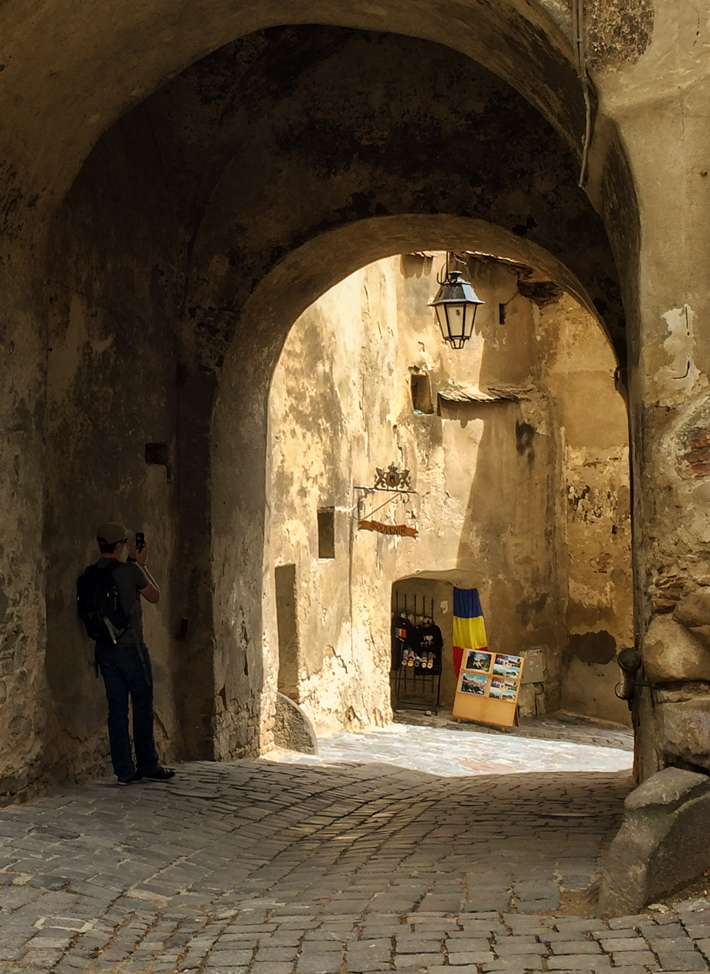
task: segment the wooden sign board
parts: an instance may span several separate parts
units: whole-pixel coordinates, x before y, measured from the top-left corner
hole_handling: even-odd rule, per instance
[[[453,711],[455,717],[499,726],[504,728],[514,725],[525,658],[497,653],[487,650],[465,650],[456,690]]]
[[[387,535],[417,537],[418,533],[417,529],[406,525],[386,524],[373,520],[364,520],[362,519],[358,521],[358,529],[373,531]]]

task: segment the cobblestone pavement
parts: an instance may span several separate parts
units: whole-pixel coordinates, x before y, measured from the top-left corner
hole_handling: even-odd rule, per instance
[[[189,763],[167,784],[147,782],[120,789],[110,778],[56,793],[32,804],[0,809],[0,972],[204,972],[210,974],[361,974],[386,971],[482,974],[531,971],[605,972],[621,966],[625,973],[707,971],[710,951],[710,909],[704,900],[679,905],[675,910],[606,921],[572,915],[576,894],[588,887],[598,855],[618,826],[621,803],[630,786],[628,772],[534,773],[442,777],[383,764],[302,764],[259,761],[225,764]]]

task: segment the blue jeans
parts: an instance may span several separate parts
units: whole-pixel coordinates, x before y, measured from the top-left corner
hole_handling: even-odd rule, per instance
[[[151,662],[147,647],[143,644],[139,647],[134,644],[120,645],[96,643],[96,660],[104,681],[108,705],[108,730],[113,769],[119,779],[128,779],[137,772],[143,775],[154,773],[158,766],[158,758],[154,743],[153,726],[153,683]],[[133,735],[135,748],[135,764],[129,731],[128,712],[129,696],[132,707]]]

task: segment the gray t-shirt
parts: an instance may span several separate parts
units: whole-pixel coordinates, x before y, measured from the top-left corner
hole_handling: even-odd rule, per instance
[[[143,632],[141,600],[139,592],[147,586],[149,581],[141,566],[133,562],[125,562],[118,565],[113,571],[116,584],[124,612],[132,618],[127,629],[117,640],[118,644],[134,644],[138,642],[143,642]],[[109,565],[113,559],[100,558],[97,564],[100,569]]]

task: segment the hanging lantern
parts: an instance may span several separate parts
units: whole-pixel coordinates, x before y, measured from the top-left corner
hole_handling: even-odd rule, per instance
[[[430,306],[435,308],[438,323],[444,340],[456,349],[461,349],[472,336],[477,307],[485,303],[477,297],[471,284],[463,279],[461,272],[456,270],[449,270],[450,255],[447,253],[446,270],[444,280],[437,278],[440,288],[435,298],[430,302]]]

